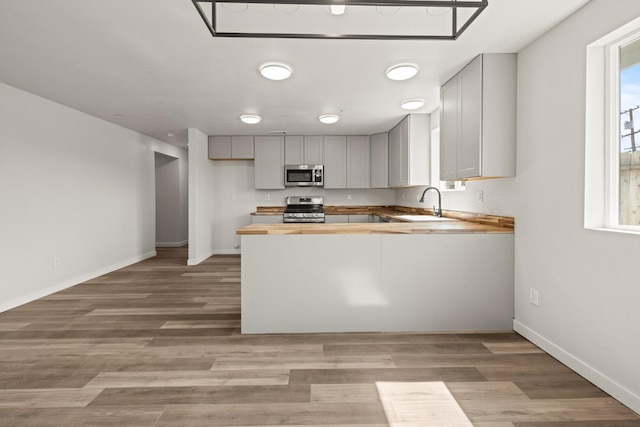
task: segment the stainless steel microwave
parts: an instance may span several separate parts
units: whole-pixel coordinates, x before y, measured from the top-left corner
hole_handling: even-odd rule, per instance
[[[290,187],[324,187],[324,180],[323,165],[285,165],[285,186]]]

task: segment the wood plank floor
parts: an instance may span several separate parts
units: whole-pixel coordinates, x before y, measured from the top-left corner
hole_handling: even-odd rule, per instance
[[[231,256],[212,257],[199,266],[186,267],[186,249],[158,249],[158,256],[0,314],[0,426],[355,426],[368,427],[399,426],[570,427],[640,427],[640,417],[515,333],[481,334],[419,334],[415,333],[315,334],[241,336],[240,332],[240,258]]]

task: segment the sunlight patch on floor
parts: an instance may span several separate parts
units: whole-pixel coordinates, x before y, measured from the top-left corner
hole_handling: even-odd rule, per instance
[[[376,386],[390,427],[416,427],[420,426],[439,427],[472,427],[473,425],[462,410],[443,382],[377,382]]]

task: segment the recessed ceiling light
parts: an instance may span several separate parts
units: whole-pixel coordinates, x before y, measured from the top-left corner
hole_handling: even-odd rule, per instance
[[[389,68],[386,72],[386,74],[389,79],[398,81],[410,79],[416,75],[418,71],[418,66],[411,64],[399,64]]]
[[[421,99],[409,99],[411,100],[406,100],[401,103],[401,107],[404,109],[409,110],[413,110],[418,109],[424,106],[424,101]]]
[[[446,14],[450,12],[452,8],[444,7],[427,7],[426,12],[427,10],[427,13],[433,16],[441,16]]]
[[[284,64],[276,63],[269,63],[261,66],[260,69],[260,73],[266,78],[272,80],[283,80],[291,77],[292,71],[290,67]]]
[[[241,121],[247,124],[256,124],[260,122],[261,121],[261,117],[257,115],[243,115],[239,117]]]
[[[339,120],[339,116],[338,115],[330,114],[326,114],[328,115],[323,115],[319,116],[319,120],[323,123],[327,124],[331,124],[335,123]]]
[[[330,13],[334,15],[343,15],[346,11],[346,5],[342,4],[333,4],[329,6]]]

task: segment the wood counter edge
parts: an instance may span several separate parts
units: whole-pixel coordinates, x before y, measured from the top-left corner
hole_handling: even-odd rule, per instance
[[[236,235],[309,235],[314,234],[318,235],[355,234],[514,234],[514,229],[461,221],[453,223],[440,222],[428,223],[401,223],[335,224],[306,224],[302,223],[290,224],[251,224],[237,230]]]
[[[414,208],[399,206],[325,206],[325,215],[374,215],[400,222],[416,223],[416,222],[404,219],[398,218],[399,215],[433,215],[433,209]],[[515,227],[515,221],[514,217],[485,214],[450,210],[443,210],[443,216],[448,218],[485,225],[509,229],[513,230]],[[249,215],[256,216],[263,216],[282,215],[285,208],[278,206],[269,206],[263,207],[259,206]]]

